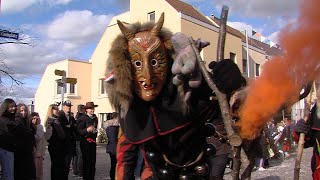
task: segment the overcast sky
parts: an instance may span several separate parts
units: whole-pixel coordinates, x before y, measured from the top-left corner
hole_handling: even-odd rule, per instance
[[[50,63],[63,60],[67,58],[88,61],[107,26],[113,16],[128,10],[129,6],[129,0],[26,0],[1,0],[0,24],[0,28],[19,30],[24,35],[23,38],[33,46],[10,44],[1,44],[0,49],[0,60],[4,60],[7,65],[24,84],[18,91],[14,91],[13,95],[23,98],[33,98],[36,90],[46,66]],[[298,12],[300,0],[193,0],[185,0],[184,2],[191,4],[206,16],[213,15],[220,17],[221,9],[222,5],[229,5],[228,25],[241,30],[255,30],[271,40],[277,43],[277,33],[289,22],[294,22]]]

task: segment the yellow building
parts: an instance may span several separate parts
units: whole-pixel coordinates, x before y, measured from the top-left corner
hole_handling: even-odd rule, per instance
[[[130,0],[130,10],[114,17],[107,28],[100,40],[88,63],[70,60],[66,60],[48,65],[37,91],[35,98],[35,110],[39,112],[42,118],[44,118],[46,107],[51,103],[60,99],[59,95],[56,88],[55,80],[59,78],[53,74],[54,69],[66,70],[68,77],[78,78],[78,82],[75,86],[75,92],[73,95],[68,92],[68,85],[65,99],[71,100],[74,105],[72,110],[76,113],[76,104],[83,104],[88,101],[92,101],[99,106],[95,109],[99,119],[99,127],[101,127],[102,123],[113,110],[109,103],[108,96],[105,91],[103,78],[105,77],[105,72],[106,62],[111,44],[113,40],[120,32],[116,22],[118,19],[126,24],[130,24],[138,21],[140,22],[157,21],[163,11],[165,14],[165,19],[164,26],[173,32],[182,32],[195,39],[199,38],[208,41],[212,44],[205,48],[201,53],[202,58],[208,63],[216,59],[216,55],[219,27],[219,20],[213,16],[207,17],[202,14],[192,6],[181,1],[177,0]],[[232,28],[228,27],[227,32],[225,50],[224,56],[233,60],[239,67],[242,72],[246,72],[246,44],[244,35],[240,32]],[[260,67],[265,61],[267,56],[266,51],[252,43],[248,43],[250,63],[250,77],[255,72],[260,72]]]
[[[65,88],[64,95],[64,100],[69,100],[73,103],[72,110],[75,113],[78,104],[82,104],[90,100],[91,88],[90,90],[91,78],[91,63],[87,62],[67,59],[65,60],[49,64],[46,69],[43,75],[35,94],[35,111],[38,112],[42,120],[41,122],[44,124],[47,111],[49,105],[56,102],[61,102],[61,87],[58,86],[58,81],[62,77],[54,74],[55,70],[64,70],[66,73],[66,77],[77,78],[77,84],[73,84],[67,83]]]

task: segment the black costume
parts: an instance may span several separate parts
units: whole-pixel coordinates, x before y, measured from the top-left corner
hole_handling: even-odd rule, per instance
[[[80,134],[80,144],[83,160],[83,180],[94,180],[95,173],[96,157],[96,145],[97,129],[92,132],[88,132],[87,129],[89,126],[93,126],[95,129],[97,128],[98,120],[96,115],[95,114],[91,117],[90,117],[86,114],[80,117],[77,121],[78,121],[78,130]]]
[[[299,140],[299,133],[305,133],[305,139],[304,148],[313,147],[313,154],[311,160],[311,164],[312,176],[314,180],[319,179],[320,177],[320,167],[319,169],[320,163],[320,114],[317,114],[320,112],[318,109],[319,107],[316,103],[312,108],[309,116],[307,122],[303,119],[299,120],[296,125],[293,135],[293,137],[297,143]]]
[[[51,180],[66,180],[67,178],[65,175],[65,160],[67,152],[66,153],[65,142],[65,133],[60,123],[57,118],[57,116],[53,116],[53,117],[48,118],[47,122],[51,125],[52,129],[52,135],[48,141],[49,145],[48,146],[48,150],[50,155],[51,163]]]

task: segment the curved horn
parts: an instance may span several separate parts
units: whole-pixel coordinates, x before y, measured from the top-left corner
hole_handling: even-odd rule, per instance
[[[129,29],[123,25],[123,23],[121,21],[117,20],[117,23],[121,31],[124,35],[128,41],[133,39],[134,37],[134,33],[129,30],[131,29]]]
[[[163,25],[164,21],[164,13],[162,13],[158,21],[153,27],[151,31],[151,34],[155,36],[158,36],[161,29]]]

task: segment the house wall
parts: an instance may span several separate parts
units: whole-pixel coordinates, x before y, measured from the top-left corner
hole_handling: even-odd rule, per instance
[[[212,61],[217,60],[217,49],[219,33],[218,32],[218,28],[214,26],[210,27],[207,26],[209,25],[203,26],[202,24],[204,23],[191,21],[188,19],[182,19],[182,29],[181,27],[182,32],[191,37],[194,39],[198,39],[199,38],[202,40],[209,41],[210,45],[203,49],[201,53],[202,58],[206,61],[206,64],[208,64]],[[227,33],[226,38],[225,50],[224,55],[225,59],[230,58],[230,52],[231,52],[237,55],[235,61],[238,65],[241,70],[242,70],[242,51],[241,46],[242,42],[240,38]]]
[[[256,77],[255,73],[256,73],[255,63],[260,64],[260,75],[264,63],[266,62],[266,58],[265,51],[262,50],[252,46],[249,46],[248,50],[249,54],[249,62],[250,66],[249,73],[250,74],[249,76],[250,78],[254,78]],[[247,59],[247,50],[246,46],[243,46],[242,51],[243,49],[243,59]]]
[[[75,94],[69,94],[68,85],[67,88],[67,92],[64,96],[64,100],[70,99],[73,104],[72,112],[76,113],[77,109],[77,105],[84,102],[84,103],[90,99],[90,88],[87,88],[87,83],[91,84],[90,80],[91,70],[91,64],[87,62],[83,62],[71,60],[65,60],[50,64],[49,64],[46,69],[43,75],[36,92],[35,97],[35,112],[38,112],[42,120],[42,124],[44,124],[46,120],[46,116],[49,105],[56,102],[61,102],[61,95],[57,93],[56,80],[61,79],[61,76],[56,76],[53,72],[57,69],[66,71],[66,77],[77,78],[78,84],[77,82],[76,87]]]
[[[165,16],[164,24],[163,27],[167,27],[170,31],[175,32],[180,32],[181,30],[181,22],[179,14],[171,5],[164,0],[154,0],[150,1],[142,0],[130,0],[130,8],[131,16],[130,14],[131,20],[131,22],[139,22],[143,23],[148,22],[148,13],[154,11],[155,11],[155,21],[157,21],[160,17],[161,13],[164,12]]]
[[[75,115],[77,111],[77,106],[80,104],[84,104],[87,102],[91,101],[90,94],[91,96],[91,87],[90,89],[91,81],[91,71],[92,73],[91,63],[85,62],[80,62],[74,61],[70,60],[72,61],[68,61],[68,66],[67,77],[73,78],[77,78],[76,90],[76,94],[67,94],[64,99],[69,99],[72,103],[73,104],[72,109],[72,113],[73,111]]]

